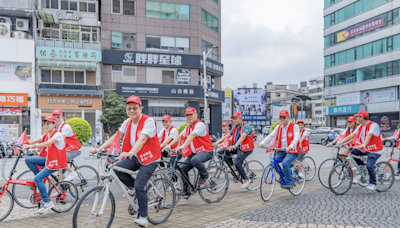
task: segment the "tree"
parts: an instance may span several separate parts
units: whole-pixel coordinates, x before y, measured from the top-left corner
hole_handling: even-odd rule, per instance
[[[397,129],[398,131],[400,127],[400,123],[397,127]]]
[[[74,132],[80,143],[81,144],[84,142],[88,142],[92,134],[92,130],[90,124],[85,120],[81,118],[75,117],[65,121],[65,122],[69,124],[72,128]]]
[[[272,125],[270,130],[270,134],[274,129],[274,128],[280,125],[282,123],[278,121],[278,122]]]
[[[108,131],[109,134],[112,135],[116,132],[123,122],[128,118],[126,113],[126,109],[123,97],[119,97],[115,94],[113,94],[106,96],[104,100],[104,103],[102,111],[103,111],[103,115],[100,116],[100,121]]]
[[[186,124],[182,124],[182,125],[178,127],[178,132],[181,133],[189,123],[184,123]]]

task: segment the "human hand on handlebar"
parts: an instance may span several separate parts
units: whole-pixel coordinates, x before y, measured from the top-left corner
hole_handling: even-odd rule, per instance
[[[265,144],[261,143],[257,146],[260,148],[262,148],[264,145]]]
[[[176,150],[174,151],[179,152],[185,148],[183,146],[179,146],[174,149]]]
[[[127,158],[132,156],[133,155],[129,154],[129,152],[122,152],[119,157],[119,161],[127,159]]]
[[[102,151],[101,150],[100,148],[91,148],[90,151],[90,153],[95,154]]]
[[[236,146],[232,145],[230,146],[229,147],[229,151],[232,151],[236,149]]]
[[[166,150],[171,150],[171,146],[168,145],[168,144],[162,149],[162,153],[163,152]]]
[[[290,146],[286,148],[286,152],[288,152],[292,150],[293,149],[292,146]]]

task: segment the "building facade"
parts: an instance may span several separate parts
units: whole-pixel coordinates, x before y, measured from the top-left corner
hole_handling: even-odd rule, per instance
[[[325,117],[323,113],[324,105],[324,91],[323,93],[324,85],[324,77],[322,76],[320,77],[314,77],[309,79],[309,97],[311,98],[312,112],[312,126],[321,126],[325,125]]]
[[[172,118],[173,125],[177,127],[186,122],[184,111],[187,106],[195,107],[199,112],[199,117],[204,118],[204,95],[208,97],[208,106],[210,110],[210,133],[221,133],[222,113],[221,103],[225,101],[224,93],[221,89],[221,78],[223,74],[223,66],[221,62],[221,1],[211,0],[191,1],[187,0],[170,2],[157,0],[149,1],[142,0],[120,1],[102,0],[101,7],[102,26],[101,30],[103,58],[102,77],[101,83],[106,95],[116,92],[119,96],[128,97],[132,95],[137,95],[142,98],[144,112],[154,117],[160,131],[162,115],[169,114]],[[205,94],[203,88],[203,63],[207,68],[207,79],[209,91]],[[205,63],[202,54],[209,51],[214,45],[215,47]]]
[[[380,124],[383,134],[393,132],[399,121],[399,102],[398,87],[400,83],[400,73],[399,69],[400,61],[400,0],[362,0],[358,1],[348,0],[341,1],[326,1],[324,12],[324,50],[325,66],[324,71],[325,85],[325,98],[331,106],[325,109],[325,114],[328,126],[345,126],[347,117],[361,110],[367,110],[370,114],[370,119]]]

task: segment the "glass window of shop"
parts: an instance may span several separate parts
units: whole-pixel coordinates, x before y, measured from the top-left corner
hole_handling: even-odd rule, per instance
[[[362,68],[355,70],[353,70],[332,75],[329,75],[327,78],[329,87],[347,84],[357,82],[361,82],[363,81],[386,77],[388,76],[399,75],[399,67],[400,59],[395,61],[389,62],[375,65]]]
[[[149,1],[146,1],[146,17],[151,18],[170,19],[174,20],[178,20],[189,21],[190,19],[190,6],[188,5],[181,4],[165,3]]]
[[[30,136],[30,108],[28,107],[21,107],[22,111],[22,115],[20,116],[15,115],[11,116],[0,116],[0,125],[5,124],[13,124],[18,125],[18,131],[19,131],[15,139],[17,140],[18,139],[17,137],[22,134],[22,133],[26,128],[28,137]],[[0,134],[3,138],[3,136],[8,137],[15,137],[14,135],[9,134],[6,132],[4,132],[3,135]]]
[[[47,38],[67,40],[76,41],[99,41],[100,30],[98,27],[84,26],[76,25],[56,24],[44,23],[44,28],[41,34],[41,38]],[[66,43],[64,48],[73,48],[73,46],[69,46]],[[60,45],[56,44],[56,47],[64,47]],[[74,47],[77,49],[79,48]]]
[[[150,35],[146,35],[146,50],[153,51],[159,51],[176,52],[189,53],[190,45],[189,38],[187,37],[176,37],[162,36]]]
[[[41,68],[41,83],[60,84],[71,84],[92,85],[96,85],[96,72],[94,71],[89,71],[84,69],[64,68]]]
[[[136,72],[136,67],[129,66],[113,65],[112,68],[112,82],[131,82],[136,83],[137,81]]]
[[[168,115],[169,115],[172,117],[185,117],[185,108],[183,107],[149,107],[149,114],[153,117],[162,117],[167,114]]]
[[[205,41],[202,40],[202,53],[205,52],[207,53],[214,45]],[[208,58],[212,59],[213,60],[218,61],[218,46],[216,49],[215,47],[209,55]]]
[[[42,8],[56,9],[60,10],[77,11],[83,12],[96,13],[96,12],[97,6],[96,8],[97,1],[92,1],[80,0],[82,1],[76,0],[42,0]]]
[[[176,69],[161,68],[153,67],[147,67],[146,70],[146,83],[155,84],[177,84],[177,80],[175,80],[176,70]]]
[[[202,24],[211,29],[217,32],[218,32],[218,18],[217,18],[206,11],[202,9],[201,16]]]
[[[354,25],[350,27],[324,37],[324,47],[326,48],[334,45],[338,43],[344,42],[348,40],[356,38],[372,32],[377,31],[386,27],[396,24],[400,22],[400,17],[399,8],[396,9],[391,11],[377,16],[373,18],[367,20]],[[341,33],[346,30],[349,30],[367,22],[373,21],[379,18],[383,16],[383,24],[382,26],[377,28],[358,35],[346,39],[338,42],[337,39],[338,34]]]

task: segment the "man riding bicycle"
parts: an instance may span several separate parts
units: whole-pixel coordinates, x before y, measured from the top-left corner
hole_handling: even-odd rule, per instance
[[[136,223],[147,228],[148,224],[147,216],[148,214],[148,199],[145,187],[157,167],[161,157],[161,151],[157,133],[156,130],[156,122],[149,116],[142,114],[142,103],[139,97],[132,95],[126,100],[126,111],[129,118],[122,124],[120,130],[119,128],[121,138],[123,138],[122,152],[119,158],[120,162],[117,163],[116,166],[134,171],[139,170],[136,180],[129,174],[115,170],[114,171],[120,180],[129,188],[134,188],[135,190],[138,201],[139,209],[138,208],[139,218],[134,221]],[[116,135],[116,134],[111,137],[102,145],[98,148],[93,148],[89,151],[94,154],[110,147]],[[129,160],[124,160],[130,157],[132,158]]]
[[[213,145],[217,145],[223,142],[227,138],[232,137],[230,142],[231,146],[229,146],[229,152],[228,156],[230,156],[234,153],[237,153],[237,157],[235,160],[235,166],[244,181],[243,181],[242,189],[247,189],[250,185],[252,181],[248,178],[244,169],[242,165],[244,160],[253,152],[254,147],[254,143],[253,136],[251,136],[251,130],[252,132],[251,126],[243,122],[242,116],[239,112],[235,112],[231,117],[234,125],[235,125],[228,135],[227,134],[216,142]],[[228,164],[233,164],[232,158],[225,158],[228,160]]]
[[[163,128],[158,135],[161,145],[160,144],[161,149],[162,149],[175,138],[179,136],[179,132],[178,132],[177,128],[172,125],[172,118],[168,115],[164,115],[162,119]],[[167,167],[171,167],[177,157],[177,154],[170,152],[169,151],[170,159],[167,166]],[[163,157],[167,157],[168,156],[167,152],[163,152]],[[172,149],[176,149],[177,145],[172,147]],[[180,155],[179,154],[178,157],[178,161],[180,157]]]
[[[291,163],[297,158],[300,151],[300,147],[298,147],[298,142],[300,138],[300,134],[299,127],[293,123],[290,122],[289,112],[285,110],[281,110],[279,114],[281,124],[272,131],[259,145],[260,148],[267,145],[274,137],[276,134],[278,139],[278,144],[277,148],[286,148],[286,151],[279,151],[276,155],[276,160],[282,160],[283,174],[287,183],[287,184],[282,187],[289,189],[293,188],[293,179],[291,169]]]

